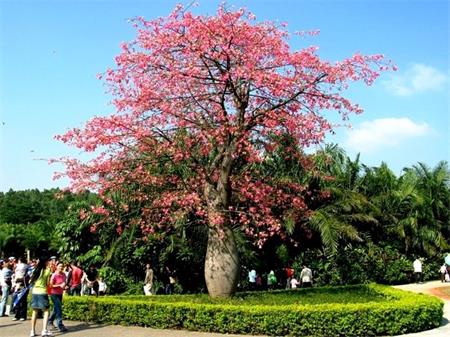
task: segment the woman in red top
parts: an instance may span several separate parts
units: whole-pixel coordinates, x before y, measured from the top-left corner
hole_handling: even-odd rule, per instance
[[[63,270],[65,265],[62,263],[58,263],[56,267],[56,271],[52,275],[50,281],[51,291],[50,293],[53,304],[53,309],[52,313],[49,318],[48,324],[50,328],[56,318],[56,322],[55,326],[62,332],[67,331],[67,330],[62,321],[62,302],[63,294],[66,284],[66,276]]]

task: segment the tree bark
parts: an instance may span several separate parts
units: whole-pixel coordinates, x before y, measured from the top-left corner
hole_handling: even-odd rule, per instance
[[[235,292],[239,274],[239,257],[234,234],[231,228],[226,227],[219,230],[215,228],[209,228],[208,241],[205,263],[205,279],[209,295],[212,297],[231,297]]]
[[[240,266],[238,250],[234,234],[230,224],[229,209],[228,209],[231,198],[231,189],[229,177],[231,172],[232,160],[230,147],[222,158],[220,166],[220,176],[216,184],[210,183],[206,183],[204,192],[208,207],[208,215],[209,225],[207,249],[205,260],[205,279],[210,297],[231,297],[235,292],[238,279]]]

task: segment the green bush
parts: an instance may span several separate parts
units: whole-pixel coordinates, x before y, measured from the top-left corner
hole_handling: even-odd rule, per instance
[[[231,299],[211,299],[204,295],[145,296],[89,297],[66,297],[64,301],[64,312],[67,319],[97,322],[101,323],[145,326],[155,328],[185,329],[212,332],[227,333],[305,336],[367,336],[394,335],[425,330],[439,326],[443,312],[443,303],[438,299],[422,294],[415,294],[384,286],[371,284],[348,287],[303,289],[299,291],[288,291],[253,293],[243,293]],[[267,299],[258,305],[258,298]],[[273,303],[276,297],[280,298],[279,303]],[[362,295],[362,300],[354,300]],[[359,295],[352,297],[352,292]]]
[[[99,274],[107,284],[108,288],[108,293],[115,294],[122,293],[128,290],[130,284],[133,284],[133,281],[122,272],[110,267],[103,267],[99,270]]]

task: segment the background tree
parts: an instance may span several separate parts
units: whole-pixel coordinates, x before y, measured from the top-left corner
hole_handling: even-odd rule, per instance
[[[362,109],[341,95],[350,81],[363,81],[370,86],[380,70],[388,69],[381,55],[364,56],[359,54],[335,63],[322,60],[316,54],[316,46],[296,51],[289,50],[287,29],[270,22],[258,23],[253,15],[245,10],[229,11],[220,6],[215,16],[198,16],[178,6],[168,17],[149,21],[139,18],[135,21],[138,32],[136,41],[122,44],[122,53],[116,57],[117,68],[108,70],[105,75],[118,112],[110,116],[93,118],[81,129],[74,129],[59,137],[63,141],[89,152],[98,150],[98,155],[87,164],[74,159],[63,160],[67,166],[66,174],[72,181],[72,189],[95,189],[109,207],[114,202],[110,196],[122,192],[131,185],[140,186],[128,197],[142,205],[134,220],[148,233],[165,230],[194,214],[208,229],[208,240],[205,264],[205,278],[210,296],[230,296],[235,290],[239,268],[239,257],[233,227],[238,226],[261,245],[267,238],[281,230],[282,215],[273,212],[273,206],[289,205],[289,213],[306,211],[305,203],[297,195],[274,187],[268,182],[246,173],[245,166],[263,160],[265,153],[273,151],[278,145],[272,134],[289,133],[300,147],[318,143],[332,127],[323,114],[335,110],[345,119],[352,113],[359,113]],[[93,210],[105,216],[114,216],[104,206]],[[250,200],[253,205],[247,209],[240,208],[240,202]],[[187,171],[176,171],[180,164]],[[163,185],[164,193],[155,193]]]

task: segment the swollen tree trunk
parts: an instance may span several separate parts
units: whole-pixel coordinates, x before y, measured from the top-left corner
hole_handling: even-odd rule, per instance
[[[226,227],[221,229],[213,228],[209,228],[207,251],[205,261],[205,279],[209,295],[212,297],[231,297],[235,292],[239,274],[239,257],[235,238],[232,229]]]
[[[230,224],[228,209],[231,197],[230,176],[232,161],[232,154],[233,146],[230,146],[223,156],[221,156],[220,167],[220,175],[218,181],[215,183],[210,182],[205,185],[204,192],[208,207],[208,218],[209,224],[207,250],[205,260],[205,279],[210,297],[229,297],[234,294],[238,280],[240,263],[238,251],[234,234]]]

